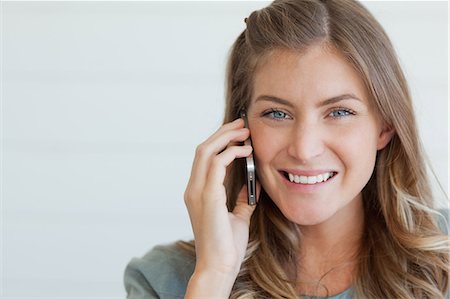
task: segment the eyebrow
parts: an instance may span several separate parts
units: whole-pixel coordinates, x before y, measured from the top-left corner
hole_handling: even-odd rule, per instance
[[[363,104],[363,101],[353,94],[349,93],[351,94],[344,94],[327,99],[323,101],[318,104],[319,107],[324,106],[325,106],[336,103],[343,100],[355,100],[359,101]],[[255,101],[255,103],[259,101],[266,101],[273,102],[287,106],[293,108],[294,106],[290,101],[280,98],[274,96],[266,95],[260,95]]]

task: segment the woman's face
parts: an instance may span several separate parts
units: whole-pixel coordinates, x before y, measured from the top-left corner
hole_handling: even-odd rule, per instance
[[[265,190],[286,217],[299,225],[317,225],[340,215],[344,217],[359,205],[351,204],[361,200],[361,191],[368,181],[373,171],[377,150],[383,148],[390,139],[392,131],[384,130],[375,110],[370,104],[367,92],[359,75],[339,54],[328,51],[319,46],[314,46],[302,54],[286,51],[276,51],[255,73],[253,96],[248,112],[249,123],[256,161],[258,178]]]

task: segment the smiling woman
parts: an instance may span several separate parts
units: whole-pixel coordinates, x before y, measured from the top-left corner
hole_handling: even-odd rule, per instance
[[[227,89],[224,125],[197,148],[185,197],[196,242],[179,242],[175,245],[157,247],[141,259],[135,259],[128,265],[125,280],[129,298],[204,298],[286,298],[311,297],[349,298],[444,298],[447,294],[449,274],[449,240],[444,231],[443,216],[434,206],[417,131],[413,108],[406,81],[391,43],[381,26],[360,3],[349,0],[276,0],[267,7],[254,12],[245,20],[247,28],[239,35],[232,48],[227,71]],[[243,157],[249,156],[252,152],[256,160],[259,202],[256,206],[248,205]],[[244,110],[248,118],[248,129],[239,115]],[[252,145],[242,145],[251,135]]]
[[[377,150],[383,149],[390,140],[394,132],[392,127],[382,124],[375,108],[370,105],[369,97],[363,82],[358,74],[346,61],[343,57],[322,44],[317,44],[309,48],[303,53],[279,51],[274,51],[268,61],[256,70],[254,82],[254,95],[257,99],[249,103],[248,114],[254,149],[257,157],[258,177],[266,192],[285,216],[294,223],[305,226],[302,230],[304,234],[311,225],[321,223],[322,228],[342,226],[350,230],[347,235],[354,235],[352,230],[360,228],[353,226],[350,215],[363,214],[362,204],[359,211],[345,209],[352,201],[363,201],[360,192],[369,180],[374,168]],[[276,95],[276,97],[260,97],[267,94]]]

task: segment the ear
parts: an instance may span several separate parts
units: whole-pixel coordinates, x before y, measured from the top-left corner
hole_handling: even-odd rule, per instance
[[[378,137],[377,144],[377,150],[380,150],[384,148],[390,141],[394,135],[395,134],[395,130],[392,126],[388,125],[384,125]]]

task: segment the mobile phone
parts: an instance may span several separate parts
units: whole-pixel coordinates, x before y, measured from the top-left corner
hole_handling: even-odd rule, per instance
[[[248,204],[251,205],[255,205],[256,203],[256,169],[255,162],[253,157],[253,153],[246,157],[246,174],[247,180],[248,200]],[[248,128],[248,121],[247,116],[245,111],[241,111],[241,118],[243,118],[244,119],[245,127]],[[248,139],[243,142],[245,143],[243,144],[252,146],[251,140],[250,136]]]

